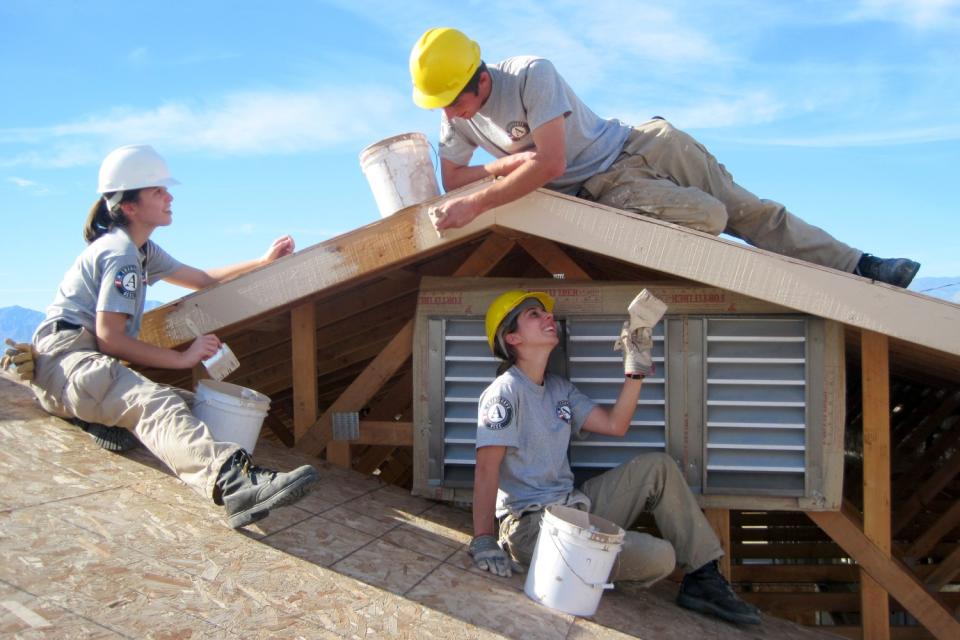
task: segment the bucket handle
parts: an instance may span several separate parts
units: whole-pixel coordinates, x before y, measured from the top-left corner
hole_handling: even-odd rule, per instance
[[[611,582],[591,583],[586,580],[568,563],[564,553],[564,549],[560,544],[558,538],[558,530],[552,527],[549,532],[554,545],[558,552],[561,559],[570,571],[575,576],[586,586],[592,589],[601,589],[605,590],[614,588],[614,584]]]

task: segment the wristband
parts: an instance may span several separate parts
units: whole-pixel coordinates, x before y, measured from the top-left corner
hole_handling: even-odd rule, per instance
[[[645,379],[646,375],[641,373],[625,373],[625,377],[629,379],[640,380],[641,380]]]

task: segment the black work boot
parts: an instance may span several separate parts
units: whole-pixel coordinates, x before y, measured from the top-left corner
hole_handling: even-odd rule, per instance
[[[739,598],[717,568],[716,561],[712,561],[684,576],[677,598],[678,605],[698,612],[712,614],[731,622],[742,624],[759,624],[761,620],[757,608]]]
[[[907,288],[921,266],[918,262],[904,258],[883,259],[864,253],[860,259],[853,273],[868,278],[902,288]]]
[[[290,472],[280,473],[255,466],[247,452],[241,449],[236,452],[223,466],[216,480],[216,485],[220,492],[220,502],[215,497],[215,502],[223,504],[227,514],[229,527],[237,529],[267,517],[271,509],[293,504],[306,495],[313,484],[319,480],[319,475],[313,467],[304,465]]]
[[[97,423],[89,423],[78,418],[74,418],[70,421],[92,437],[95,443],[102,448],[114,452],[124,452],[137,448],[141,444],[133,433],[123,427],[110,427]]]

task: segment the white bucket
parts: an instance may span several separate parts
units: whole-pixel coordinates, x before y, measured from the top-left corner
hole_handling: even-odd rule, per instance
[[[362,150],[359,156],[361,167],[369,183],[381,216],[386,217],[404,208],[425,202],[440,195],[428,140],[423,134],[414,132],[394,136],[373,144]]]
[[[208,426],[215,440],[219,442],[234,442],[252,455],[257,442],[262,424],[270,405],[270,398],[256,391],[235,384],[219,381],[206,379],[200,381],[197,388],[193,412],[196,417]]]
[[[527,574],[524,591],[531,599],[549,607],[577,616],[590,616],[595,613],[604,590],[614,586],[608,580],[615,560],[622,547],[624,532],[619,526],[598,516],[565,506],[556,505],[547,508],[544,513],[532,561]]]

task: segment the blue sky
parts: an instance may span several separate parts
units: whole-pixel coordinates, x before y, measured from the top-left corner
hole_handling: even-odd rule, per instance
[[[356,155],[364,146],[394,134],[420,130],[436,141],[439,114],[417,109],[411,101],[407,59],[411,45],[427,27],[446,25],[461,28],[479,42],[487,62],[525,53],[549,57],[586,102],[599,114],[636,124],[658,114],[695,135],[727,166],[739,183],[833,233],[839,239],[877,255],[913,257],[923,263],[920,277],[960,276],[956,193],[960,146],[960,0],[745,1],[450,1],[140,2],[3,0],[0,4],[0,201],[5,240],[0,265],[0,304],[44,309],[68,265],[82,248],[81,227],[95,194],[98,163],[110,149],[124,144],[151,143],[165,156],[181,185],[174,188],[174,223],[152,237],[178,259],[196,266],[216,266],[260,255],[274,237],[291,232],[301,249],[379,218]],[[184,291],[161,284],[148,297],[166,302]]]

